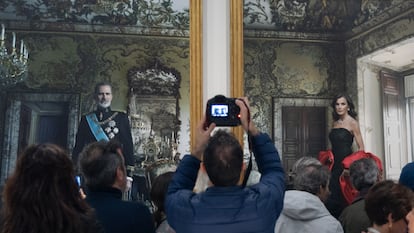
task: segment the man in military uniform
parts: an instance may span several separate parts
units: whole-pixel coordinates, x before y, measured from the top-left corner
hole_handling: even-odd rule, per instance
[[[92,142],[104,140],[104,141],[115,140],[121,144],[128,176],[132,176],[132,172],[134,167],[134,161],[133,142],[131,134],[131,129],[128,117],[126,113],[117,111],[112,111],[110,107],[113,96],[112,95],[112,88],[110,84],[102,82],[95,85],[94,95],[97,105],[97,110],[82,116],[77,133],[75,146],[72,152],[72,160],[77,168],[78,158],[79,154],[85,146]]]

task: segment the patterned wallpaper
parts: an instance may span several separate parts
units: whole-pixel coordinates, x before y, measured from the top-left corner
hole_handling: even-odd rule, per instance
[[[130,25],[131,26],[174,28],[188,29],[189,25],[189,0],[132,0],[128,1],[118,0],[63,0],[58,1],[40,0],[4,0],[0,2],[0,18],[4,19],[22,21],[34,21],[88,24]]]
[[[189,80],[189,43],[188,38],[173,38],[167,37],[163,38],[141,37],[137,36],[123,37],[109,35],[57,34],[48,34],[28,33],[23,37],[30,47],[30,58],[29,77],[24,84],[25,88],[33,90],[51,90],[59,92],[78,92],[82,94],[82,114],[90,110],[89,104],[93,101],[90,93],[93,84],[103,80],[112,82],[114,86],[114,104],[121,109],[125,109],[127,104],[128,83],[127,78],[127,71],[134,68],[145,68],[156,59],[164,66],[174,68],[180,73],[185,83]]]
[[[328,98],[343,89],[345,85],[344,58],[344,49],[342,43],[334,43],[330,42],[320,43],[305,42],[301,41],[296,42],[292,42],[274,39],[274,40],[254,38],[249,38],[244,40],[245,52],[244,50],[245,61],[245,88],[246,94],[251,99],[254,106],[253,116],[258,124],[259,127],[269,133],[272,131],[272,98]]]
[[[189,0],[66,0],[55,1],[43,0],[2,0],[0,4],[0,19],[23,22],[19,27],[37,28],[41,30],[50,26],[43,23],[59,23],[65,27],[51,27],[58,30],[85,30],[85,25],[108,25],[122,27],[139,27],[145,30],[163,29],[175,29],[177,33],[182,33],[189,28]],[[398,0],[244,0],[244,23],[246,29],[265,29],[279,31],[304,32],[315,32],[319,33],[332,32],[346,32],[375,18],[379,18],[382,13],[387,12],[388,18],[399,15],[389,11],[398,7],[403,3],[410,1]],[[89,31],[97,30],[97,28],[86,27]],[[31,25],[25,25],[28,21]],[[164,33],[160,30],[156,33]]]
[[[244,23],[246,29],[266,29],[280,31],[321,32],[345,32],[368,21],[386,11],[395,7],[404,2],[403,0],[310,0],[244,0]]]

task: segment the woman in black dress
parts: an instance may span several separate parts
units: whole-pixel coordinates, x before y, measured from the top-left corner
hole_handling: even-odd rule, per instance
[[[329,135],[329,137],[331,144],[332,153],[334,154],[334,164],[331,172],[330,187],[331,194],[326,204],[328,209],[334,217],[338,218],[342,211],[347,205],[341,190],[339,182],[339,178],[344,171],[343,170],[342,163],[343,159],[353,153],[352,147],[354,140],[354,138],[359,150],[364,150],[364,146],[358,121],[356,118],[357,114],[355,111],[355,107],[350,97],[346,94],[339,94],[332,100],[331,106],[333,109],[333,122],[332,129]]]

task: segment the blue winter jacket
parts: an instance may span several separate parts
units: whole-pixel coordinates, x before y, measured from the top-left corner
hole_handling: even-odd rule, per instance
[[[169,224],[175,229],[176,233],[247,233],[260,232],[273,233],[276,221],[280,214],[283,206],[285,187],[285,176],[278,153],[273,143],[267,134],[259,134],[252,139],[252,147],[261,177],[259,183],[248,187],[235,186],[229,187],[210,187],[205,192],[197,194],[192,191],[196,181],[197,175],[199,169],[200,161],[191,155],[186,155],[180,163],[169,187],[166,202],[166,211]]]

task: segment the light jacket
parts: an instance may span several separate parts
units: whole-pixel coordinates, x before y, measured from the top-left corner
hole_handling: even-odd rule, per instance
[[[282,213],[277,221],[275,229],[275,233],[316,233],[314,232],[323,233],[343,233],[342,225],[333,217],[326,208],[322,201],[317,196],[305,191],[290,190],[285,193],[284,205]]]

